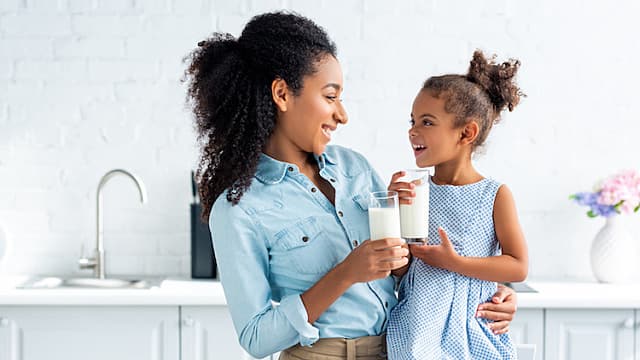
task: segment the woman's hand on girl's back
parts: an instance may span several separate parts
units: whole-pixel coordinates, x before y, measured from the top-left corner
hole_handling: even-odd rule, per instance
[[[409,251],[406,247],[402,247],[404,241],[399,238],[387,238],[379,240],[366,240],[352,251],[339,266],[342,270],[349,281],[353,283],[362,282],[367,282],[387,277],[391,274],[391,270],[397,269],[405,266],[408,262]]]

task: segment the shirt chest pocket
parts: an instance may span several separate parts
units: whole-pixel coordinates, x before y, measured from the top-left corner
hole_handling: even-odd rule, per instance
[[[285,274],[293,272],[305,274],[324,274],[333,268],[339,261],[337,254],[331,243],[331,241],[323,230],[317,217],[309,217],[287,226],[274,235],[274,241],[270,251],[271,258],[270,263],[272,271]]]

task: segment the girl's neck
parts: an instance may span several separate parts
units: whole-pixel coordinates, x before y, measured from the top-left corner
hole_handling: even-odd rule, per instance
[[[449,163],[436,165],[434,174],[432,177],[433,182],[438,185],[453,185],[457,186],[475,183],[483,179],[483,176],[479,173],[477,171],[470,162],[462,164],[453,164]]]

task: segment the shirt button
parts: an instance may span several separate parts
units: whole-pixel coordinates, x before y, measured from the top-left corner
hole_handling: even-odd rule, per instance
[[[308,242],[309,238],[308,236],[303,236],[302,239],[303,242]]]
[[[343,217],[343,212],[342,211],[338,211],[338,215],[341,217]]]
[[[357,240],[353,240],[353,246],[356,247],[358,246],[358,241]]]
[[[314,192],[314,194],[317,190],[314,186],[312,189],[311,187],[311,192]]]
[[[337,181],[333,178],[330,178],[330,181],[335,183]]]
[[[387,301],[386,300],[384,306],[385,304],[385,308],[388,308],[389,305]]]
[[[293,167],[289,166],[287,170],[290,172],[292,172],[294,170]]]

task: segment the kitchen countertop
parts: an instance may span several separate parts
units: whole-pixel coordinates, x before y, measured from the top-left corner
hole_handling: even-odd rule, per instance
[[[226,306],[226,301],[220,281],[210,280],[171,279],[162,281],[159,285],[146,289],[107,289],[85,288],[45,288],[41,289],[29,288],[15,288],[26,280],[23,276],[15,278],[0,278],[0,305],[82,305],[86,306],[121,305],[134,306],[138,305],[153,306],[203,305],[212,306]]]
[[[579,309],[622,309],[635,308],[640,309],[640,283],[618,284],[605,284],[593,282],[538,282],[532,281],[526,283],[539,292],[535,293],[518,293],[518,308],[555,308],[560,309],[564,308]]]
[[[83,305],[87,306],[114,305],[177,306],[181,305],[202,306],[225,306],[226,302],[220,282],[212,280],[168,279],[149,289],[101,289],[79,288],[29,289],[15,288],[22,281],[18,278],[12,279],[0,278],[0,305]],[[518,309],[535,308],[596,308],[605,309],[628,308],[640,308],[640,284],[611,285],[592,282],[540,282],[532,281],[526,283],[538,292],[518,293]]]

